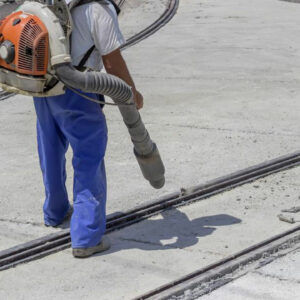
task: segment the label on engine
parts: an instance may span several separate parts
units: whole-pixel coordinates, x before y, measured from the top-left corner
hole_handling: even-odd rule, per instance
[[[25,19],[29,17],[30,16],[26,14],[22,14],[18,17],[21,18]]]

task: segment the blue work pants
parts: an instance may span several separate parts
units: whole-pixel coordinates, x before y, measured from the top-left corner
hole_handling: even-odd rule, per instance
[[[65,161],[65,154],[70,143],[73,151],[73,158],[72,162],[74,170],[73,194],[74,210],[71,220],[71,239],[73,248],[83,248],[95,246],[99,243],[105,231],[106,225],[106,178],[104,162],[104,158],[107,142],[107,129],[105,117],[99,104],[87,100],[67,88],[65,95],[43,98],[33,98],[37,116],[37,131],[38,149],[46,196],[43,209],[45,225],[55,226],[62,223],[70,207],[69,201],[65,184],[66,178]],[[93,98],[103,100],[99,95],[84,93]]]

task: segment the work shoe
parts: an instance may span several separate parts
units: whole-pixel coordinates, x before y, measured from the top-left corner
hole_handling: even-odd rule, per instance
[[[73,208],[74,207],[70,205],[69,209],[66,215],[62,221],[62,222],[59,223],[55,225],[52,225],[45,223],[46,228],[47,227],[53,227],[55,228],[61,225],[65,222],[69,220],[70,219],[72,215],[74,210]]]
[[[85,258],[89,257],[94,254],[97,253],[103,252],[109,249],[111,245],[110,246],[110,242],[108,238],[104,236],[99,244],[93,247],[85,248],[73,248],[72,252],[74,257],[79,258]]]

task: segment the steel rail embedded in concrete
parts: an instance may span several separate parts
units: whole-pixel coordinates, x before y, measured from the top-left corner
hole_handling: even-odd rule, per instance
[[[280,0],[282,1],[294,3],[300,3],[300,0]]]
[[[134,299],[137,300],[141,300],[145,299],[158,300],[175,299],[185,295],[185,291],[197,288],[197,293],[189,295],[188,299],[195,299],[208,293],[215,289],[220,287],[233,280],[234,276],[224,278],[226,275],[231,274],[240,269],[248,265],[279,252],[293,247],[300,243],[300,226],[299,226],[290,230],[259,243],[219,261],[199,270],[161,287]]]
[[[186,195],[179,193],[174,193],[151,203],[117,215],[108,219],[107,224],[107,233],[126,227],[141,221],[168,209],[184,205],[193,202],[199,201],[241,185],[248,183],[271,174],[279,172],[300,165],[300,151],[292,154],[283,156],[234,173],[216,179],[204,184],[188,189],[192,191],[190,194]],[[65,249],[70,247],[70,230],[62,230],[61,232],[49,235],[9,249],[0,252],[0,271],[8,269],[20,264],[38,259]]]
[[[15,95],[15,94],[4,91],[0,91],[0,101],[2,101]]]
[[[168,6],[163,14],[161,15],[159,19],[145,29],[139,33],[128,39],[124,45],[120,48],[123,50],[136,44],[147,38],[152,35],[169,22],[175,15],[178,9],[179,5],[179,0],[170,0]]]

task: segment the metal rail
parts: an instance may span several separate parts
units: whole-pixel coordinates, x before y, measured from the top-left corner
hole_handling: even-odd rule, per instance
[[[179,5],[179,0],[169,0],[168,6],[167,7],[164,13],[152,24],[143,30],[127,40],[125,44],[121,47],[122,51],[138,43],[152,35],[168,23],[175,15],[178,9]]]
[[[125,44],[121,47],[121,50],[124,50],[136,44],[152,35],[169,22],[175,15],[177,11],[179,4],[179,0],[169,0],[168,6],[167,7],[163,14],[152,24],[140,32],[128,39]],[[0,101],[7,99],[15,95],[14,93],[10,93],[2,91],[0,91]],[[120,0],[118,4],[121,8],[127,0]]]
[[[126,1],[127,0],[121,0],[118,2],[118,6],[121,8]]]
[[[170,299],[174,300],[179,299],[196,299],[228,283],[246,273],[250,266],[256,263],[256,269],[267,263],[269,263],[282,255],[287,253],[291,248],[295,250],[300,248],[300,226],[297,227],[259,243],[228,257],[190,274],[170,283],[160,287],[134,299],[135,300],[142,300],[146,299],[157,300],[163,300]],[[189,297],[184,297],[186,291],[189,291]]]
[[[0,101],[2,101],[11,97],[15,95],[14,93],[10,93],[5,91],[0,91]]]
[[[159,213],[165,210],[188,204],[189,203],[199,201],[239,186],[269,175],[275,173],[300,165],[300,151],[292,154],[283,156],[228,175],[216,179],[192,188],[179,192],[174,193],[147,204],[128,211],[124,213],[120,213],[107,219],[107,233],[120,229],[141,221]],[[70,230],[63,230],[58,233],[51,234],[41,238],[0,252],[0,271],[13,267],[19,264],[31,261],[65,249],[70,247]]]

